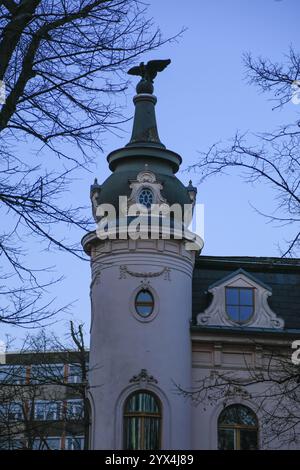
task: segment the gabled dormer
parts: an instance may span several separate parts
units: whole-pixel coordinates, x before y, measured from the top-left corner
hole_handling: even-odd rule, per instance
[[[208,287],[208,291],[213,296],[212,301],[207,309],[197,315],[197,324],[205,326],[226,326],[243,327],[268,328],[280,329],[284,328],[284,321],[275,314],[271,309],[268,303],[268,297],[272,295],[272,289],[261,281],[242,269],[239,269]]]

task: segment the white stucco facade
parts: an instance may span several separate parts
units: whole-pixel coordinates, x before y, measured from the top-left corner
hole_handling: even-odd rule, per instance
[[[191,341],[189,329],[191,318],[193,252],[185,250],[183,242],[167,240],[129,240],[119,241],[115,240],[102,243],[92,249],[92,266],[95,266],[91,292],[92,300],[92,312],[90,362],[90,394],[93,412],[91,445],[93,449],[123,449],[122,437],[123,409],[124,401],[135,389],[152,390],[161,400],[163,418],[161,442],[164,449],[185,449],[191,446],[191,404],[176,393],[175,383],[189,389],[191,385]],[[134,309],[134,299],[137,292],[143,285],[152,292],[155,304],[153,313],[149,319],[137,318]],[[149,377],[133,378],[140,374],[142,370],[146,370]]]

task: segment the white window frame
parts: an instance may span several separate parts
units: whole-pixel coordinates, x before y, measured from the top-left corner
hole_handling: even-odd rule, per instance
[[[34,405],[34,419],[38,421],[57,421],[61,419],[62,411],[62,402],[60,401],[38,400]],[[49,407],[56,405],[56,411],[54,411],[54,418],[49,418]],[[43,406],[43,413],[39,414],[44,416],[42,417],[38,417],[37,409],[38,408],[36,407]]]
[[[68,383],[72,383],[77,384],[82,382],[81,371],[81,367],[79,363],[74,363],[72,364],[68,364],[68,374],[67,379]],[[72,368],[76,369],[77,368],[79,369],[78,373],[72,374],[71,372]]]

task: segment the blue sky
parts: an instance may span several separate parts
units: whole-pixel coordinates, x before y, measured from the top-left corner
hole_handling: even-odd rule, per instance
[[[261,94],[253,87],[246,83],[241,54],[247,52],[268,57],[274,61],[282,61],[292,43],[297,48],[299,41],[300,2],[295,0],[188,0],[184,2],[176,0],[149,0],[149,12],[166,37],[176,34],[183,26],[188,30],[175,42],[166,45],[144,57],[144,61],[156,58],[171,58],[172,63],[155,81],[155,93],[158,98],[157,117],[160,138],[167,147],[181,154],[183,159],[182,170],[197,161],[199,151],[203,151],[216,141],[230,139],[237,130],[255,132],[271,130],[282,123],[293,121],[300,109],[291,103],[282,111],[273,111],[268,95]],[[199,176],[182,171],[177,174],[186,184],[191,177],[198,190],[198,202],[205,204],[205,240],[204,255],[279,256],[278,242],[282,243],[288,237],[287,228],[274,228],[253,210],[251,204],[262,210],[272,210],[272,191],[266,186],[254,187],[245,184],[234,172],[227,176],[216,177],[198,186]],[[51,255],[51,264],[55,264],[58,275],[65,275],[65,280],[61,285],[53,286],[49,294],[57,297],[58,304],[75,302],[67,315],[56,324],[55,329],[59,334],[65,329],[67,319],[72,318],[84,322],[88,332],[90,315],[89,292],[90,274],[89,263],[83,263],[64,254]],[[73,186],[71,195],[75,205],[89,204],[89,186],[96,176],[101,184],[109,174],[105,156],[111,151],[127,143],[130,137],[131,123],[123,127],[118,137],[108,132],[104,140],[104,153],[96,155],[96,165],[90,173],[83,173]],[[132,84],[126,95],[119,98],[128,116],[133,114],[132,98],[137,80],[133,76]],[[13,336],[23,336],[25,332],[14,329]],[[36,249],[32,258],[40,256]]]

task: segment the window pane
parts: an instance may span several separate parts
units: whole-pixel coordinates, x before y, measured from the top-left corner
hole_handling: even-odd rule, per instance
[[[238,290],[240,289],[236,288],[226,288],[226,304],[229,305],[238,305],[239,301]]]
[[[1,383],[22,384],[26,382],[26,368],[25,366],[13,365],[1,365],[0,368],[0,381]]]
[[[219,450],[234,450],[234,429],[219,429],[218,438],[218,446]]]
[[[60,418],[60,403],[58,402],[51,402],[43,401],[45,402],[40,402],[35,404],[34,414],[34,418],[37,420],[48,420],[50,421],[55,420],[59,420]]]
[[[140,192],[139,199],[139,203],[147,207],[148,208],[150,208],[152,203],[153,203],[153,194],[151,190],[149,189],[144,189]]]
[[[60,450],[61,448],[61,439],[59,438],[47,438],[43,439],[35,439],[33,445],[33,450]]]
[[[150,315],[152,311],[152,307],[150,306],[142,306],[140,305],[136,307],[137,311],[141,316],[145,316],[146,317]]]
[[[145,418],[144,423],[144,444],[143,448],[147,450],[152,450],[159,449],[159,430],[160,420],[157,418]]]
[[[227,306],[227,312],[230,318],[235,321],[239,321],[239,307],[237,306]]]
[[[140,292],[139,292],[137,300],[140,302],[152,302],[152,297],[149,291],[142,291]]]
[[[243,424],[248,426],[252,426],[256,427],[257,425],[257,421],[255,413],[252,410],[245,406],[240,405],[238,408],[239,420],[240,424]]]
[[[84,446],[84,438],[82,437],[67,437],[65,446],[66,450],[82,450]]]
[[[238,425],[257,426],[257,422],[255,414],[252,410],[247,407],[243,405],[232,405],[225,408],[222,412],[219,417],[219,425],[226,425],[233,424]]]
[[[240,291],[240,305],[253,305],[253,290],[248,288],[241,288]]]
[[[243,450],[256,450],[257,448],[257,431],[255,430],[251,430],[241,429],[240,432],[240,449]]]
[[[131,450],[147,449],[149,450],[160,449],[160,424],[161,420],[159,403],[153,394],[144,392],[137,392],[129,397],[125,405],[124,414],[124,449]]]
[[[133,417],[131,418],[125,418],[124,422],[125,444],[125,449],[130,450],[137,450],[141,449],[140,445],[141,429],[141,418]]]
[[[253,312],[253,307],[247,306],[241,306],[240,309],[240,321],[246,321],[252,316]]]
[[[159,413],[159,407],[157,402],[155,398],[152,394],[146,393],[142,393],[138,392],[131,396],[126,405],[125,412],[142,412],[155,413]]]
[[[32,383],[39,383],[43,384],[43,383],[47,384],[52,383],[61,383],[64,379],[64,366],[61,364],[36,364],[31,366],[30,377]]]
[[[77,400],[68,400],[67,404],[66,417],[71,420],[74,419],[81,419],[83,418],[84,406],[82,398]]]
[[[68,381],[70,383],[80,383],[82,379],[82,370],[80,364],[69,364]]]

